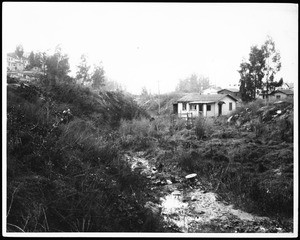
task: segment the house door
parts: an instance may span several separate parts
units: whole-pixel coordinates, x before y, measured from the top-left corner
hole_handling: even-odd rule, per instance
[[[218,105],[218,116],[221,116],[222,114],[222,105],[220,102]]]
[[[177,114],[178,112],[178,104],[173,104],[173,114]]]

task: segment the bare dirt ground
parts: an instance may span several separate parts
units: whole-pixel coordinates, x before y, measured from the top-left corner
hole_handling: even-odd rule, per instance
[[[242,232],[249,233],[285,233],[284,229],[280,228],[277,222],[267,217],[257,216],[235,208],[233,205],[219,199],[218,195],[214,192],[207,190],[205,186],[197,176],[193,180],[180,177],[172,172],[172,176],[167,172],[163,172],[155,166],[154,159],[146,159],[143,152],[129,153],[125,154],[126,159],[131,165],[133,171],[138,171],[147,177],[152,187],[152,192],[148,194],[157,198],[146,203],[146,207],[154,214],[159,214],[164,220],[166,231],[172,232],[195,233],[238,233]]]

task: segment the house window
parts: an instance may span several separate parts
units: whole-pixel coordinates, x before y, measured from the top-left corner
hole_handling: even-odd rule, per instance
[[[276,95],[276,99],[280,99],[281,96],[280,95]]]
[[[211,105],[207,105],[207,111],[211,111]]]
[[[197,109],[197,105],[195,104],[191,104],[190,106],[190,110],[194,111],[195,110]]]
[[[232,109],[232,103],[229,103],[229,111],[233,110]]]
[[[187,106],[186,102],[185,104],[184,102],[182,105],[182,110],[184,110],[185,111]]]
[[[199,104],[199,111],[203,111],[203,104]]]

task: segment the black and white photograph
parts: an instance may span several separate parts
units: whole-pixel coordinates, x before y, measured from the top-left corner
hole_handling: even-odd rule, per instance
[[[2,2],[2,237],[109,237],[132,238],[136,237],[207,238],[298,238],[298,230],[298,3],[162,2]]]

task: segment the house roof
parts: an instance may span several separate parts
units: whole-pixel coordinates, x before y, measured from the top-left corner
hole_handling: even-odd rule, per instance
[[[190,93],[179,99],[177,102],[182,102],[199,103],[210,103],[217,102],[221,100],[227,96],[231,98],[236,101],[238,100],[230,95],[226,94],[204,94],[194,93]]]
[[[292,90],[288,89],[278,89],[280,90],[276,90],[271,93],[272,94],[279,92],[281,92],[287,95],[293,95],[294,93]]]
[[[239,89],[235,88],[225,88],[218,91],[219,92],[223,90],[227,90],[233,92],[239,92]]]

